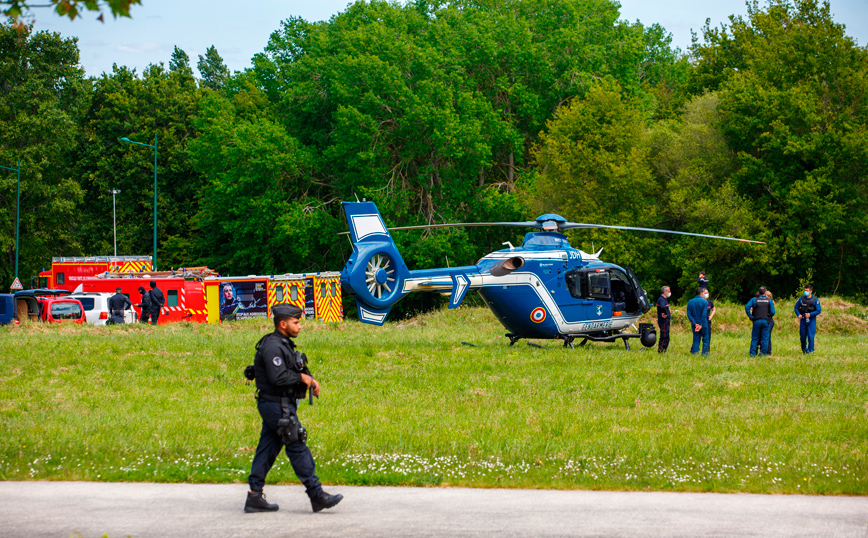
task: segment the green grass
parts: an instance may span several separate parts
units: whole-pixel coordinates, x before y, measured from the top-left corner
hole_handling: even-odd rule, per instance
[[[815,355],[800,354],[797,333],[787,322],[778,324],[772,357],[749,358],[747,323],[737,316],[738,304],[720,308],[722,329],[712,336],[712,354],[706,358],[689,355],[690,335],[675,325],[669,354],[610,344],[592,344],[569,351],[553,341],[538,341],[545,349],[530,348],[523,341],[509,348],[502,328],[486,309],[470,308],[435,313],[379,328],[350,321],[340,324],[305,323],[299,342],[324,390],[312,408],[303,403],[300,412],[322,481],[333,484],[559,488],[839,494],[868,494],[868,337],[858,322],[848,334],[819,333]],[[260,428],[251,386],[242,377],[242,369],[252,361],[254,343],[269,326],[253,321],[221,326],[200,325],[84,327],[30,325],[0,332],[0,480],[27,479],[186,482],[245,482]],[[269,476],[271,483],[297,482],[283,456]]]

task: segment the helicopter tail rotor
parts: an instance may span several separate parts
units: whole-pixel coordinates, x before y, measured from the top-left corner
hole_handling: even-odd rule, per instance
[[[344,207],[350,231],[353,252],[341,274],[341,284],[356,299],[360,320],[367,323],[382,325],[385,321],[392,306],[406,294],[403,290],[403,284],[408,276],[409,272],[374,203],[370,202],[344,202]]]

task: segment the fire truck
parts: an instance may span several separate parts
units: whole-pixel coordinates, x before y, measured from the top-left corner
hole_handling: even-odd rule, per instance
[[[271,309],[278,304],[292,304],[302,309],[307,319],[316,319],[329,322],[339,322],[343,320],[343,313],[340,280],[340,272],[323,272],[314,274],[252,275],[245,277],[209,277],[204,280],[208,323],[262,317],[271,317]]]
[[[337,271],[312,274],[254,275],[243,277],[224,277],[206,267],[181,268],[177,270],[155,272],[151,270],[151,256],[121,256],[115,257],[53,257],[51,269],[39,273],[39,285],[72,291],[115,293],[118,286],[134,305],[142,302],[138,287],[150,291],[150,283],[153,279],[166,298],[159,320],[160,324],[184,321],[210,323],[259,317],[270,318],[272,307],[278,304],[294,304],[305,310],[307,318],[335,322],[343,321],[340,275]],[[141,318],[141,309],[136,307],[136,313]]]
[[[51,269],[40,272],[38,276],[38,282],[31,281],[31,288],[44,288],[67,289],[71,291],[83,280],[90,279],[106,272],[124,273],[152,271],[152,256],[97,256],[95,257],[53,257]]]

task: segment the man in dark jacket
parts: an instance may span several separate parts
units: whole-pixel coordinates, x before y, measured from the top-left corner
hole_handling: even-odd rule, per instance
[[[669,286],[663,286],[661,290],[661,294],[656,304],[657,312],[657,320],[660,333],[660,338],[658,346],[658,352],[663,353],[667,351],[670,340],[671,314],[668,300],[671,295],[671,291]]]
[[[323,491],[321,484],[315,473],[315,463],[306,442],[306,430],[303,434],[297,416],[297,400],[303,398],[307,390],[319,397],[320,385],[310,374],[305,355],[297,351],[294,342],[290,339],[297,337],[301,329],[302,309],[292,305],[278,305],[272,309],[275,331],[262,338],[257,345],[257,352],[254,359],[254,374],[258,392],[257,405],[262,421],[260,438],[252,464],[249,480],[250,489],[244,508],[244,512],[265,512],[278,510],[278,505],[267,502],[263,493],[266,477],[283,446],[295,473],[305,487],[314,512],[333,507],[341,501],[342,495],[331,495]]]
[[[122,292],[122,288],[118,287],[116,289],[116,294],[109,298],[108,303],[110,317],[106,324],[125,324],[124,312],[128,307],[132,307],[132,304],[129,300]]]
[[[151,325],[157,325],[160,314],[165,302],[165,299],[162,291],[158,288],[155,279],[150,282],[151,291],[150,289],[150,307]]]
[[[143,286],[139,286],[138,290],[141,296],[141,303],[135,306],[141,308],[141,316],[139,321],[142,323],[149,323],[150,301],[150,295]]]

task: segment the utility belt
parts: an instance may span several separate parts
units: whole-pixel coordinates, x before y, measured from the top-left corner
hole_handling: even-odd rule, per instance
[[[118,316],[121,317],[124,315],[124,311],[122,310],[113,310],[112,313],[114,316]]]
[[[275,394],[267,393],[260,391],[258,393],[257,399],[261,401],[269,402],[274,403],[280,403],[285,396]]]

